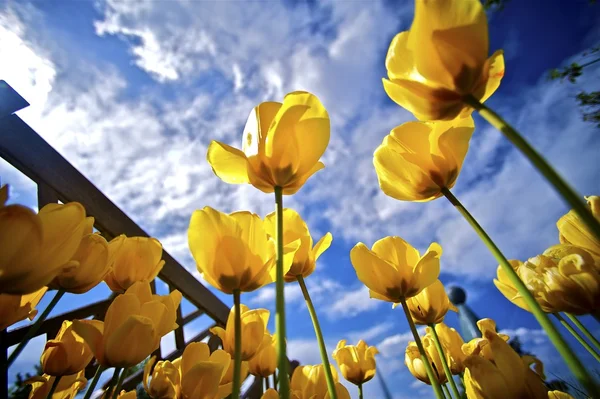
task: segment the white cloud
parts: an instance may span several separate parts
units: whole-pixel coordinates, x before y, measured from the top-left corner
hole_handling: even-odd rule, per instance
[[[330,299],[331,305],[323,309],[330,319],[338,319],[356,316],[361,313],[373,310],[385,302],[369,298],[369,289],[365,286],[361,285],[360,287],[353,290],[344,290],[334,299]]]

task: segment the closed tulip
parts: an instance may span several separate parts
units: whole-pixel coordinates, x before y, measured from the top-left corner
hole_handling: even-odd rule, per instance
[[[399,237],[392,236],[377,240],[370,251],[363,243],[358,243],[351,251],[350,258],[358,277],[369,289],[371,298],[397,303],[416,295],[428,286],[435,282],[438,277],[440,269],[440,257],[443,250],[438,243],[432,243],[424,255],[420,256],[419,251]]]
[[[257,309],[251,310],[245,305],[241,303],[242,347],[242,361],[248,360],[254,356],[259,350],[264,338],[267,328],[270,312],[265,309]],[[233,357],[235,353],[235,307],[232,307],[227,321],[226,328],[216,327],[211,328],[210,331],[221,339],[223,344],[223,349]]]
[[[336,348],[333,353],[333,357],[336,361],[343,377],[348,381],[356,385],[360,385],[370,380],[374,377],[376,370],[376,366],[375,355],[379,353],[375,346],[370,347],[361,339],[356,346],[352,345],[346,345],[346,340],[340,340]]]
[[[181,376],[180,378],[179,366],[169,361],[158,361],[155,367],[156,358],[154,355],[146,364],[144,367],[143,382],[144,389],[149,396],[153,399],[176,399],[179,397]]]
[[[302,187],[309,177],[324,167],[323,163],[319,161],[328,145],[330,136],[330,121],[326,110],[316,96],[307,92],[296,91],[285,95],[283,103],[263,102],[253,109],[244,128],[241,151],[224,143],[214,141],[208,146],[207,159],[216,175],[227,184],[249,184],[266,193],[274,193],[274,187],[282,187],[283,194],[292,195]]]
[[[496,328],[496,324],[494,320],[487,318],[485,318],[478,321],[477,325],[481,333],[481,337],[472,339],[471,341],[462,345],[462,350],[465,355],[465,357],[474,354],[478,354],[488,360],[493,361],[494,359],[494,354],[489,345],[489,340],[485,337],[489,334],[494,334],[498,336],[504,341],[508,341],[510,337],[505,334],[497,333]]]
[[[447,295],[444,287],[440,280],[436,280],[434,283],[427,287],[417,295],[407,300],[407,304],[413,319],[416,324],[428,325],[441,323],[449,309],[457,312],[456,307],[451,303]]]
[[[463,340],[459,333],[454,329],[441,322],[441,323],[435,325],[436,334],[437,333],[444,351],[447,363],[453,375],[461,374],[464,370],[464,365],[463,363],[465,356],[462,350]],[[427,327],[426,330],[429,335],[432,335],[429,331],[430,327]]]
[[[236,290],[244,292],[250,292],[275,281],[275,241],[269,236],[262,219],[255,214],[248,212],[235,212],[228,215],[206,206],[201,210],[196,210],[192,215],[188,231],[188,239],[190,250],[196,262],[198,270],[207,282],[224,293],[231,294]],[[299,239],[287,245],[284,252],[284,273],[288,272],[294,258],[294,254],[299,245]]]
[[[43,287],[38,290],[30,294],[18,295],[4,294],[0,294],[0,330],[3,330],[16,323],[27,318],[30,320],[34,319],[38,312],[35,308],[46,292],[48,288],[47,287]]]
[[[42,369],[44,373],[54,376],[62,376],[75,374],[85,369],[92,359],[93,355],[92,351],[82,338],[74,331],[72,322],[65,320],[62,324],[61,328],[55,338],[47,341],[44,351],[41,357]]]
[[[295,254],[291,267],[284,277],[286,282],[291,282],[296,281],[297,276],[307,277],[314,272],[317,260],[323,252],[327,250],[331,244],[332,238],[331,232],[323,236],[313,247],[313,240],[306,224],[299,214],[294,209],[285,208],[283,211],[283,221],[284,230],[283,237],[284,245],[294,245],[295,242],[299,241],[300,245]],[[265,219],[265,225],[270,236],[276,237],[276,213],[271,213]]]
[[[582,248],[564,244],[560,244],[549,248],[542,254],[523,262],[512,260],[511,264],[544,311],[549,313],[564,312],[580,315],[591,313],[596,311],[600,305],[600,272],[596,269],[594,259],[591,254]],[[524,302],[511,282],[499,267],[494,283],[507,299],[525,310],[530,310]]]
[[[409,342],[405,352],[405,363],[411,373],[414,377],[427,384],[431,385],[427,372],[416,343],[411,341]],[[436,349],[432,337],[427,335],[421,338],[422,343],[428,360],[431,365],[439,384],[443,384],[447,382],[447,380],[439,354]]]
[[[442,189],[453,187],[460,173],[464,159],[467,153],[471,137],[474,130],[474,123],[471,117],[444,122],[407,122],[393,129],[390,134],[385,137],[382,143],[374,152],[374,164],[380,187],[385,194],[398,200],[423,202],[435,199],[443,195]]]
[[[158,275],[164,265],[165,261],[161,259],[163,250],[160,242],[156,238],[140,237],[127,237],[124,235],[120,235],[109,242],[109,260],[111,269],[104,279],[106,283],[113,292],[121,292],[125,291],[132,285],[137,282],[150,282]]]
[[[231,358],[229,354],[222,350],[217,350],[211,354],[207,344],[199,342],[187,344],[182,357],[174,362],[180,367],[181,383],[181,399],[209,399],[222,398],[219,394],[219,386],[220,382],[225,375],[231,362]]]
[[[226,372],[223,376],[219,384],[218,393],[218,398],[226,398],[232,394],[233,386],[234,362],[232,357],[232,361],[230,362]],[[244,381],[248,375],[249,371],[249,363],[246,361],[241,362],[240,381]]]
[[[419,1],[415,2],[415,16],[409,31],[402,32],[395,36],[389,48],[385,63],[389,79],[383,79],[384,89],[391,99],[411,112],[418,120],[449,120],[470,114],[472,110],[464,102],[465,96],[472,96],[482,103],[491,96],[498,87],[504,74],[504,62],[502,50],[497,51],[488,59],[489,45],[487,19],[480,0]]]
[[[595,259],[596,267],[600,269],[600,238],[590,231],[587,226],[573,210],[571,210],[557,221],[557,227],[559,231],[559,239],[562,244],[570,244],[584,249],[590,253]],[[586,199],[593,215],[598,220],[600,220],[600,196],[588,196]]]
[[[182,297],[180,292],[176,290],[165,296],[152,295],[149,283],[136,282],[125,293],[117,296],[108,308],[104,322],[96,320],[75,320],[73,326],[75,332],[81,336],[90,347],[99,363],[106,367],[130,367],[138,364],[158,348],[161,337],[177,328],[176,317],[176,310],[180,303]]]
[[[292,375],[291,384],[291,391],[295,394],[298,399],[324,399],[328,394],[328,389],[323,364],[317,365],[305,365],[296,367]],[[331,369],[335,383],[338,383],[338,377],[337,372],[333,366]]]
[[[262,396],[261,395],[261,399],[280,399],[279,393],[275,390],[276,389],[271,388],[267,390],[266,390]]]
[[[80,371],[79,373],[61,377],[53,394],[51,399],[74,399],[78,392],[85,388],[87,380],[84,376],[84,372]],[[30,378],[24,383],[31,385],[32,389],[29,396],[29,399],[47,399],[47,396],[51,389],[56,377],[45,374],[43,375]]]
[[[273,374],[277,367],[277,348],[276,350],[277,339],[275,335],[270,335],[267,330],[263,336],[263,340],[256,354],[248,361],[249,371],[252,375],[265,378]]]

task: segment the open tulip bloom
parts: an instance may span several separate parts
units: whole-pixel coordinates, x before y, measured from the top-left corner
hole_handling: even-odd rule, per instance
[[[333,353],[333,355],[344,378],[348,381],[358,386],[359,392],[359,398],[363,399],[363,383],[370,381],[375,375],[376,367],[375,355],[379,353],[376,347],[368,347],[364,341],[360,339],[356,346],[352,345],[346,345],[346,340],[340,340],[336,348]]]

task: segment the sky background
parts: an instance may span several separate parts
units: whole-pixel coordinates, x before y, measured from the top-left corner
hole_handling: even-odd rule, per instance
[[[349,251],[359,240],[369,246],[386,235],[399,235],[423,252],[433,240],[443,245],[441,280],[447,285],[459,284],[468,291],[468,303],[480,317],[492,317],[510,336],[519,336],[526,350],[535,352],[545,363],[549,377],[572,378],[531,315],[508,302],[491,283],[498,264],[445,198],[427,203],[398,202],[380,192],[372,162],[373,151],[393,127],[414,118],[390,100],[382,88],[385,54],[393,35],[411,26],[413,1],[203,1],[183,0],[129,1],[0,1],[0,76],[32,104],[17,114],[151,235],[158,237],[166,250],[198,277],[188,249],[186,232],[191,212],[208,205],[225,212],[248,209],[264,217],[274,209],[273,197],[248,186],[227,185],[215,176],[205,159],[207,146],[213,138],[240,147],[242,130],[251,108],[263,101],[281,101],[287,91],[306,90],[318,95],[331,116],[331,142],[322,159],[326,165],[294,197],[284,197],[284,205],[296,209],[307,221],[315,241],[330,230],[334,238],[331,248],[320,257],[316,272],[307,279],[330,352],[341,338],[354,343],[360,338],[379,348],[378,367],[397,399],[432,396],[430,388],[415,380],[404,365],[404,349],[411,335],[400,309],[392,310],[390,304],[369,299],[368,291],[358,280],[349,260]],[[599,63],[587,69],[576,85],[546,80],[548,70],[580,59],[581,52],[600,41],[600,7],[585,0],[510,1],[504,10],[489,14],[490,50],[505,49],[506,73],[500,88],[487,103],[514,124],[583,196],[600,193],[600,131],[592,124],[583,122],[574,97],[582,89],[598,89]],[[524,260],[559,242],[555,221],[568,210],[546,182],[500,134],[475,115],[476,128],[463,170],[453,191],[483,225],[507,257]],[[289,356],[307,365],[321,362],[312,326],[298,286],[286,286]],[[11,184],[11,201],[36,207],[36,185],[0,159],[1,182]],[[54,314],[109,295],[104,283],[83,297],[66,296]],[[241,297],[248,306],[274,309],[274,285]],[[14,372],[30,370],[41,354],[43,338],[33,341],[14,366]],[[187,338],[205,328],[211,321],[204,316],[185,328]],[[377,378],[364,386],[367,398],[382,398]],[[173,335],[163,338],[163,354],[173,350]],[[455,314],[445,320],[452,326],[458,326]],[[192,310],[191,304],[183,302],[184,314]],[[217,293],[230,306],[232,298]],[[595,332],[599,326],[585,319]]]

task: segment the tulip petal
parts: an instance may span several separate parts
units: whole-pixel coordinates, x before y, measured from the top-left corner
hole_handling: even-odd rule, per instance
[[[119,295],[113,300],[106,313],[104,320],[104,331],[106,336],[112,335],[114,331],[122,326],[122,325],[130,316],[139,314],[141,307],[140,301],[136,295],[130,294],[122,294],[124,295]]]
[[[393,302],[399,302],[399,298],[402,294],[399,288],[401,284],[398,277],[398,272],[394,267],[371,251],[362,243],[358,243],[351,251],[350,255],[352,264],[360,281],[364,283],[369,289]]]
[[[200,342],[195,342],[187,345],[182,355],[181,360],[181,374],[186,375],[189,370],[196,364],[208,361],[210,356],[210,349],[206,343]],[[215,333],[212,328],[210,332]],[[216,327],[213,329],[220,328],[221,327]]]
[[[393,80],[396,79],[409,78],[414,68],[414,63],[412,51],[407,48],[407,43],[409,35],[408,30],[397,34],[393,39],[389,47],[385,62],[386,69],[388,73],[389,78]]]
[[[181,392],[184,399],[214,399],[218,392],[219,383],[220,377],[223,372],[223,364],[207,361],[198,363],[191,368],[188,372],[184,374],[181,383]]]
[[[246,211],[241,211],[230,214],[230,215],[237,223],[240,229],[242,241],[247,244],[248,247],[253,254],[260,256],[261,259],[268,259],[269,246],[267,233],[265,224],[259,216],[253,213]]]
[[[316,243],[312,250],[313,252],[314,259],[317,260],[323,252],[327,250],[330,246],[332,241],[332,236],[330,232],[328,232]]]
[[[505,66],[503,54],[503,50],[498,50],[492,54],[492,56],[488,59],[487,64],[489,69],[488,74],[488,78],[485,84],[484,89],[482,94],[476,93],[478,96],[481,103],[485,102],[498,88],[503,77],[505,73]]]
[[[426,252],[414,268],[415,278],[416,283],[419,288],[419,291],[433,284],[438,278],[440,271],[440,257],[442,253],[442,249],[440,245],[436,243],[432,243]]]
[[[286,185],[283,190],[283,195],[292,195],[296,193],[305,183],[311,176],[325,167],[324,163],[319,161],[307,172],[301,175],[294,181],[290,184]]]
[[[271,125],[282,105],[280,102],[263,102],[254,108],[250,113],[244,128],[242,147],[244,154],[249,158],[255,156],[262,157],[265,152],[265,143],[267,134]]]
[[[105,346],[105,356],[109,364],[116,367],[130,367],[138,364],[153,352],[158,346],[159,342],[152,318],[135,315],[130,317],[114,331],[110,335],[106,335]]]
[[[216,141],[212,141],[209,146],[207,152],[207,160],[211,166],[214,173],[223,181],[230,184],[249,184],[247,159],[243,152],[229,145]]]
[[[387,261],[397,269],[401,266],[408,265],[413,265],[417,264],[420,258],[419,252],[407,242],[401,238],[396,236],[389,236],[376,241],[373,245],[372,251],[378,255],[382,259]]]
[[[104,326],[104,322],[97,320],[73,320],[73,329],[78,335],[82,337],[100,363],[103,364],[104,358],[104,348],[103,344]]]

